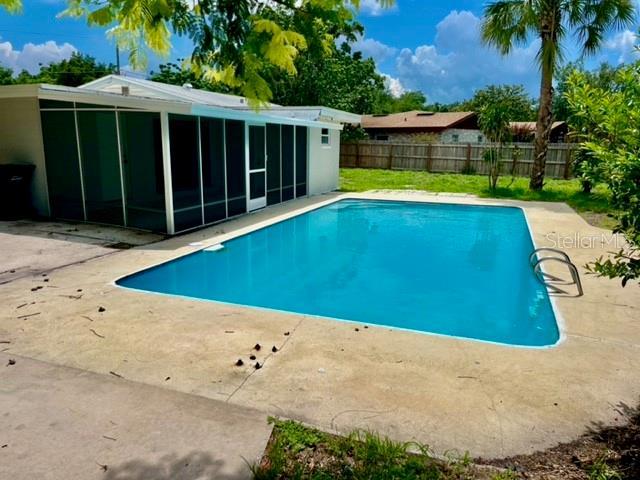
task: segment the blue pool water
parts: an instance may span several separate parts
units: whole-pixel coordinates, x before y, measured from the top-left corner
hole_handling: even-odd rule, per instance
[[[518,208],[359,200],[343,200],[226,242],[222,250],[215,252],[199,251],[119,280],[118,285],[134,289],[265,308],[520,346],[548,346],[558,342],[559,332],[547,292],[537,281],[528,262],[533,245],[523,212]]]

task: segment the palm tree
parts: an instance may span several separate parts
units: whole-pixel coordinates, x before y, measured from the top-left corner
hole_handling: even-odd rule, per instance
[[[541,190],[543,186],[545,167],[550,131],[552,124],[553,79],[555,70],[562,59],[562,44],[568,34],[575,33],[584,54],[593,54],[599,49],[607,32],[613,28],[622,28],[631,24],[636,16],[633,0],[500,0],[489,4],[485,8],[482,30],[482,39],[484,43],[495,47],[504,55],[509,54],[516,45],[525,43],[533,36],[538,37],[541,43],[537,58],[541,73],[540,100],[535,139],[535,155],[530,184],[531,190]]]

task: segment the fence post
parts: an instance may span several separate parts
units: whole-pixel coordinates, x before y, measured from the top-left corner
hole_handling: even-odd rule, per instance
[[[393,165],[393,154],[394,146],[392,143],[390,146],[389,144],[389,149],[388,162],[387,169],[391,170]]]
[[[360,168],[360,152],[359,145],[360,147],[360,142],[358,139],[355,144],[355,154],[356,152],[355,166],[356,168]]]
[[[464,166],[465,173],[470,173],[471,171],[471,159],[472,147],[470,143],[468,143],[467,146],[466,156],[465,167]]]
[[[427,146],[427,157],[425,167],[426,165],[426,170],[427,172],[431,172],[432,166],[432,145],[430,142]]]
[[[572,159],[572,150],[569,145],[566,145],[566,148],[564,149],[565,155],[565,160],[564,171],[563,176],[565,180],[569,179],[571,175]]]

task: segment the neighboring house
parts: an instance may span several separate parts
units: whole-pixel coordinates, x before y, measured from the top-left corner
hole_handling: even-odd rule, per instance
[[[511,122],[510,124],[513,135],[513,141],[518,142],[530,142],[534,140],[536,131],[536,122]],[[550,142],[555,143],[563,143],[567,137],[568,131],[568,126],[567,122],[561,121],[557,121],[552,124],[550,136]]]
[[[361,125],[372,140],[395,142],[430,143],[459,143],[472,144],[485,143],[486,139],[478,126],[478,115],[473,112],[434,112],[413,111],[396,114],[363,115]],[[536,122],[511,122],[510,126],[514,136],[513,142],[531,142],[535,136]],[[550,141],[554,143],[564,142],[568,131],[568,126],[566,122],[554,122],[552,126]]]
[[[33,204],[38,214],[46,217],[111,224],[172,234],[207,225],[263,207],[296,198],[328,192],[338,188],[340,131],[343,123],[359,123],[361,116],[323,107],[282,107],[272,104],[257,112],[249,107],[245,98],[125,77],[110,75],[77,88],[41,84],[0,87],[0,164],[27,163],[36,166],[32,187]]]
[[[481,143],[485,141],[484,136],[478,127],[477,113],[471,112],[436,112],[412,111],[403,113],[379,115],[363,115],[361,126],[368,134],[370,138],[374,140],[396,142],[423,142],[448,143]]]

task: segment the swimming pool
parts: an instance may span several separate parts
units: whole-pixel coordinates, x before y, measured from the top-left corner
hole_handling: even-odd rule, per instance
[[[547,291],[536,279],[528,260],[534,248],[523,211],[519,208],[350,199],[336,202],[225,242],[222,249],[214,251],[201,250],[118,280],[117,285],[139,290],[276,310],[511,345],[537,347],[554,345],[559,340],[559,331]]]

